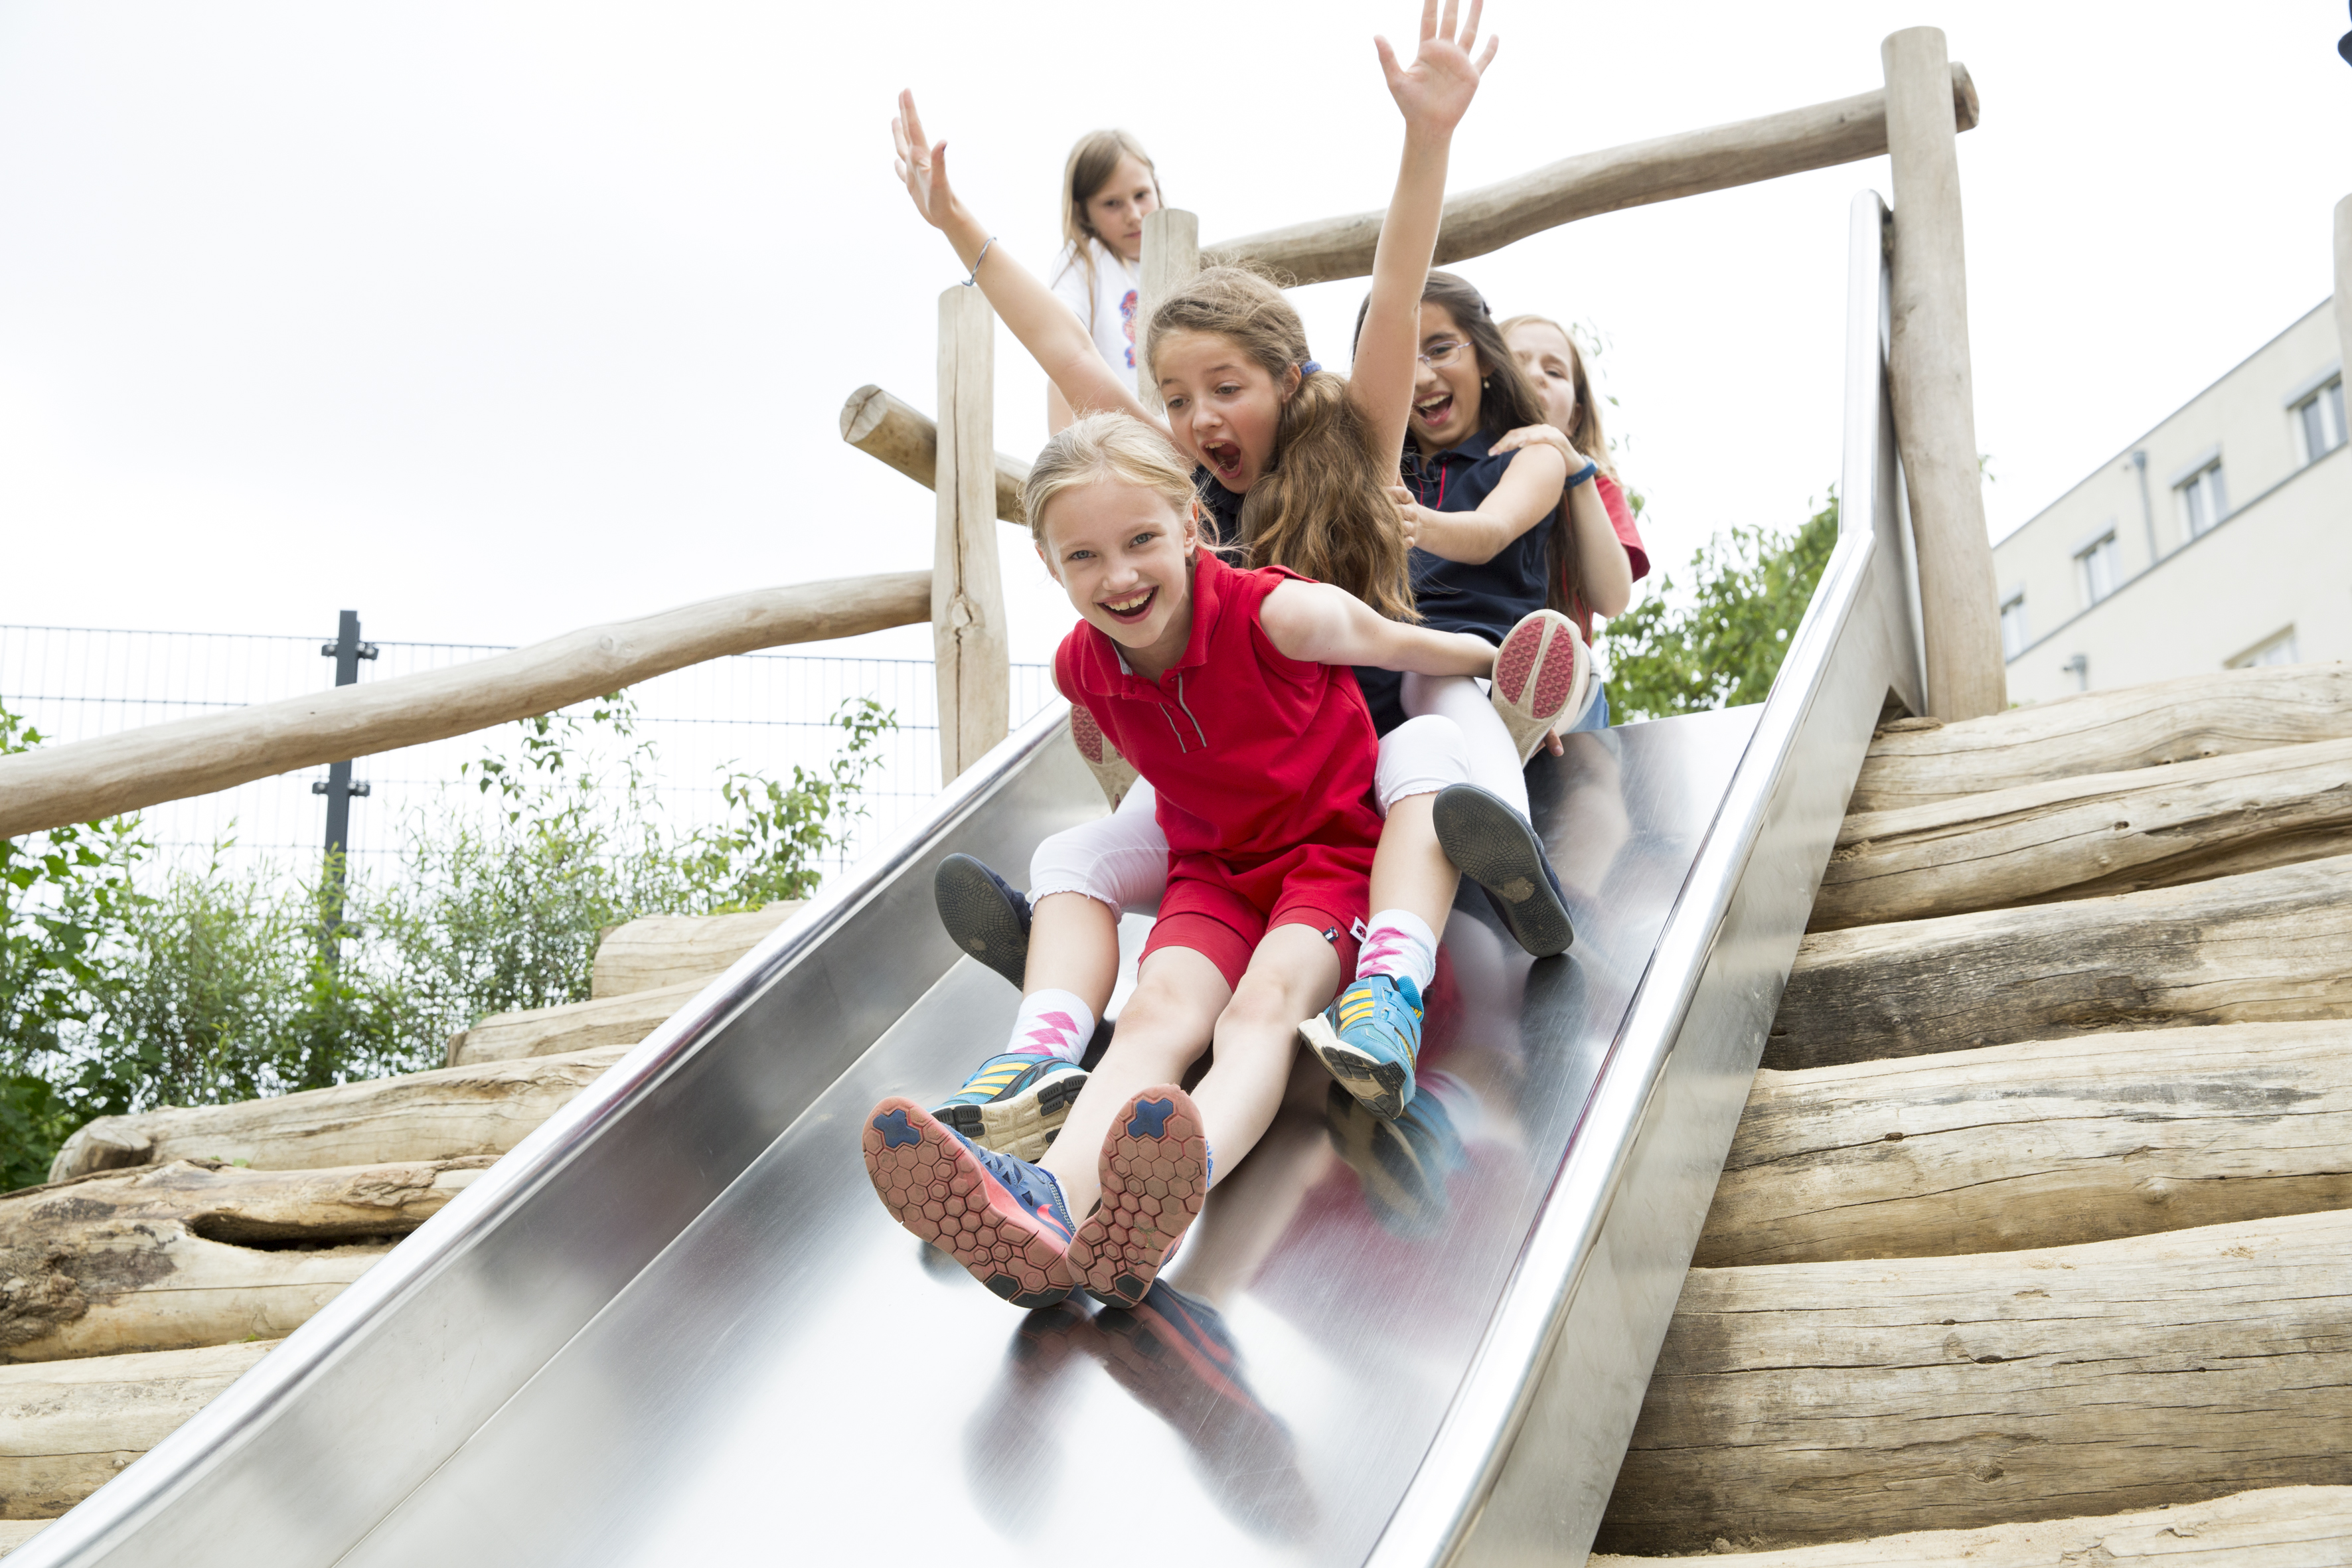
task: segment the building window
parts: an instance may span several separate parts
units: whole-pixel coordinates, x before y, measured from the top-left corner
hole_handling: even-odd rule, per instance
[[[2024,594],[2020,590],[2003,601],[2000,606],[2000,632],[2005,659],[2014,659],[2023,652],[2030,639],[2027,627]]]
[[[2187,537],[2193,540],[2214,527],[2229,515],[2221,463],[2217,459],[2177,486]]]
[[[2294,629],[2290,626],[2244,653],[2228,661],[2229,668],[2242,668],[2295,664],[2299,660]]]
[[[2303,462],[2308,465],[2347,443],[2347,430],[2343,380],[2339,377],[2291,407]]]
[[[2115,534],[2111,530],[2082,550],[2076,555],[2079,583],[2086,606],[2096,604],[2113,594],[2120,584],[2119,559]]]

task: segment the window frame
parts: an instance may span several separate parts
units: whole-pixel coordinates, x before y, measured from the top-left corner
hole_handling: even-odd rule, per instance
[[[2076,549],[2074,554],[2078,589],[2086,610],[2114,595],[2123,585],[2116,527],[2112,524]],[[2102,559],[2106,584],[2104,592],[2098,586],[2099,572],[2094,570],[2094,559]]]
[[[2003,597],[2000,606],[2000,626],[2005,661],[2014,660],[2031,646],[2032,639],[2026,618],[2026,591],[2021,586]]]
[[[2339,372],[2287,404],[2298,454],[2298,468],[2311,465],[2346,445],[2352,432],[2347,432],[2343,378]],[[2334,439],[2324,446],[2314,447],[2313,426],[2315,422],[2323,436],[2332,434]]]

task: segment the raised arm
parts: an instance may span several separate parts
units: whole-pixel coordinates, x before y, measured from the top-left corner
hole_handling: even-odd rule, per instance
[[[1443,632],[1388,620],[1349,594],[1331,584],[1290,579],[1278,584],[1261,604],[1260,626],[1278,651],[1297,660],[1335,665],[1367,666],[1432,675],[1490,675],[1496,657],[1495,646],[1472,635]]]
[[[1397,184],[1378,239],[1368,307],[1350,371],[1349,395],[1375,434],[1375,451],[1388,469],[1396,467],[1405,437],[1418,353],[1419,306],[1442,218],[1451,135],[1475,95],[1483,70],[1495,56],[1499,39],[1489,38],[1483,58],[1472,59],[1484,0],[1472,0],[1468,18],[1456,37],[1457,0],[1445,0],[1441,22],[1436,0],[1424,0],[1417,54],[1411,68],[1401,68],[1386,38],[1375,37],[1376,48],[1392,96],[1406,121],[1406,135]]]
[[[948,176],[945,141],[929,143],[910,91],[900,93],[898,115],[891,121],[897,171],[922,218],[945,235],[967,272],[977,270],[978,284],[999,316],[1034,359],[1076,416],[1111,410],[1129,414],[1167,433],[1166,422],[1143,406],[1131,384],[1119,378],[1103,360],[1085,327],[1064,301],[1011,257],[954,195]]]

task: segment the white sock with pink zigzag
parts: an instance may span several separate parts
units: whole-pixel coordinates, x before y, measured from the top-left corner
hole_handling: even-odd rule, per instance
[[[1056,1057],[1075,1063],[1079,1061],[1094,1033],[1096,1020],[1083,999],[1066,990],[1048,989],[1024,995],[1004,1054],[1028,1054]]]
[[[1361,945],[1356,979],[1378,975],[1412,979],[1416,993],[1425,995],[1433,977],[1438,939],[1424,920],[1405,909],[1391,909],[1373,915]]]

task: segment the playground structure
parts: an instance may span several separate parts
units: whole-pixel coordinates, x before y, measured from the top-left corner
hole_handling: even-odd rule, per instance
[[[992,524],[1019,473],[989,435],[984,304],[947,291],[938,422],[869,387],[844,410],[844,436],[935,488],[934,572],[742,596],[549,643],[404,692],[394,685],[0,762],[0,831],[21,832],[228,781],[502,721],[702,657],[930,618],[939,645],[945,789],[931,821],[698,984],[635,1046],[542,1031],[524,1057],[466,1055],[442,1074],[91,1126],[60,1157],[56,1198],[245,1158],[203,1180],[264,1183],[309,1169],[320,1211],[365,1201],[331,1174],[396,1161],[410,1238],[331,1281],[342,1292],[282,1342],[62,1357],[0,1370],[0,1419],[102,1388],[148,1417],[137,1445],[60,1431],[47,1473],[87,1478],[154,1446],[24,1549],[24,1563],[184,1562],[197,1543],[258,1563],[684,1561],[787,1544],[829,1560],[864,1560],[880,1520],[988,1562],[1096,1540],[1116,1524],[1084,1476],[1111,1447],[1168,1464],[1154,1538],[1190,1561],[1578,1562],[1588,1543],[1643,1552],[1821,1542],[1798,1562],[1990,1560],[2002,1528],[2062,1518],[2039,1539],[2320,1551],[2347,1537],[2345,1226],[2342,932],[2352,913],[2352,709],[2337,672],[2264,671],[2006,714],[1969,413],[1953,132],[1974,121],[1974,94],[1926,28],[1889,39],[1887,92],[1576,161],[1449,204],[1445,261],[1573,216],[1895,150],[1895,213],[1858,196],[1851,247],[1843,532],[1766,704],[1579,738],[1538,775],[1539,822],[1571,882],[1609,902],[1568,964],[1521,972],[1520,1054],[1484,1092],[1521,1137],[1475,1180],[1478,1223],[1416,1249],[1307,1222],[1247,1240],[1334,1184],[1320,1125],[1282,1127],[1211,1206],[1179,1286],[1252,1258],[1269,1301],[1234,1317],[1288,1442],[1150,1406],[1146,1373],[1114,1359],[1114,1392],[1051,1366],[1055,1351],[959,1279],[916,1293],[907,1238],[879,1222],[840,1131],[880,1092],[950,1080],[1011,998],[935,931],[928,869],[952,849],[1015,865],[1040,836],[1100,807],[1052,711],[1008,738]],[[1213,247],[1329,278],[1370,247],[1359,217]],[[1034,1457],[982,1477],[971,1445],[1009,1408]],[[1149,232],[1148,286],[1190,268],[1183,214]],[[2144,1084],[2180,1084],[2189,1109],[2151,1131]],[[2082,1122],[2057,1158],[2034,1096]],[[2292,1138],[2244,1117],[2249,1100],[2303,1118]],[[1955,1528],[1980,1542],[1826,1543]],[[0,1453],[0,1512],[31,1493]],[[1474,1047],[1433,1021],[1431,1059]],[[1160,1420],[1213,1439],[1180,1458]],[[2221,1392],[2179,1394],[2193,1362]]]

